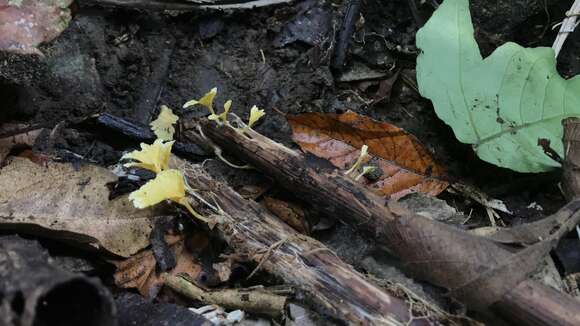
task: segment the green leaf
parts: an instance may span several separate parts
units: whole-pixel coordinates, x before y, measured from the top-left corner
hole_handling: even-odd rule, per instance
[[[522,172],[538,172],[550,170],[561,165],[545,154],[538,141],[547,138],[552,149],[563,157],[562,133],[563,129],[561,122],[565,117],[580,116],[580,78],[564,79],[556,72],[554,52],[551,48],[524,48],[514,43],[507,43],[498,48],[488,57],[483,59],[474,38],[468,0],[445,0],[416,36],[417,47],[422,50],[417,60],[417,77],[420,93],[433,102],[437,115],[451,126],[456,136],[461,142],[471,144],[480,158],[496,165]]]

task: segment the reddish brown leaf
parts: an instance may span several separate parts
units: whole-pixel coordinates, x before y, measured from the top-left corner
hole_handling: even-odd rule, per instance
[[[35,48],[38,44],[52,40],[60,34],[67,26],[70,19],[70,12],[67,7],[72,3],[72,0],[0,0],[0,50],[24,53],[41,53]]]
[[[124,288],[136,288],[144,297],[154,297],[157,293],[163,283],[159,273],[156,270],[156,261],[154,256],[152,250],[146,250],[128,259],[118,262],[112,262],[116,265],[117,269],[114,275],[115,284],[119,287]],[[196,279],[202,270],[201,266],[186,248],[182,237],[173,237],[167,239],[177,259],[177,263],[175,268],[168,272],[171,275],[175,275],[185,273],[192,279]]]
[[[412,192],[419,192],[434,196],[444,190],[447,186],[445,169],[434,161],[431,155],[415,137],[402,129],[388,123],[376,121],[370,118],[349,111],[343,114],[308,113],[287,117],[293,131],[293,138],[303,150],[328,160],[339,169],[347,169],[353,165],[360,153],[360,148],[365,144],[369,147],[370,163],[379,167],[384,174],[375,181],[365,180],[369,187],[378,193],[393,198],[398,198]]]

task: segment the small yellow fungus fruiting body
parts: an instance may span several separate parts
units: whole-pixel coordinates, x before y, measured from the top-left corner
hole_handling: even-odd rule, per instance
[[[378,168],[374,166],[365,166],[362,171],[362,175],[365,175],[373,172],[377,170]]]
[[[357,160],[350,169],[345,172],[346,175],[349,175],[356,171],[365,159],[367,158],[368,154],[368,147],[365,143],[365,145],[363,145],[360,151],[360,154]]]
[[[122,159],[132,159],[138,161],[124,164],[125,167],[132,167],[134,166],[146,169],[158,173],[168,168],[171,151],[174,141],[164,142],[160,139],[156,139],[154,143],[150,145],[141,142],[141,151],[136,150],[123,155]]]
[[[230,109],[232,104],[232,100],[231,99],[227,101],[224,104],[224,110],[225,112],[229,112]]]
[[[171,169],[157,173],[157,175],[154,179],[149,181],[144,185],[129,195],[129,199],[133,202],[134,206],[141,209],[155,205],[165,200],[170,200],[183,206],[195,217],[205,222],[209,221],[194,210],[189,203],[186,197],[186,188],[183,174],[179,170]]]
[[[136,208],[144,208],[155,205],[165,200],[170,200],[178,202],[185,196],[185,185],[182,173],[178,170],[171,169],[159,172],[155,178],[149,181],[139,189],[133,192],[129,196],[129,198],[133,203]]]
[[[251,108],[250,115],[248,125],[247,124],[248,128],[252,128],[252,127],[259,119],[265,115],[265,114],[264,110],[260,109],[255,105]]]
[[[228,101],[224,103],[224,110],[221,114],[217,115],[218,114],[212,114],[209,116],[208,117],[209,120],[216,121],[219,123],[227,123],[227,116],[231,107],[232,103],[232,100],[228,100]]]
[[[198,100],[194,99],[187,102],[183,105],[183,108],[187,108],[196,105],[200,105],[205,106],[209,110],[211,114],[215,115],[215,112],[213,108],[213,102],[217,93],[217,88],[214,87],[200,99]]]
[[[169,141],[173,140],[173,136],[175,132],[174,124],[178,121],[179,117],[173,113],[171,109],[162,104],[160,112],[156,120],[152,121],[150,124],[152,131],[156,134],[157,138],[165,141]]]

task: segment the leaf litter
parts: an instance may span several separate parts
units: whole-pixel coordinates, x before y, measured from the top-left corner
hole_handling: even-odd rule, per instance
[[[123,261],[112,261],[117,268],[114,276],[115,284],[121,288],[136,288],[142,296],[149,298],[155,298],[161,289],[163,283],[163,279],[158,271],[156,259],[152,250],[145,250]],[[167,243],[176,258],[176,266],[168,273],[171,275],[185,274],[190,278],[195,280],[203,269],[198,261],[186,247],[183,236],[172,236],[167,239]]]
[[[0,192],[0,228],[19,231],[30,231],[50,237],[94,248],[100,248],[117,255],[127,257],[135,253],[149,244],[149,234],[158,213],[152,209],[136,209],[125,198],[109,201],[109,191],[105,184],[115,181],[117,177],[106,168],[90,165],[83,165],[77,170],[70,164],[47,162],[46,166],[42,166],[27,159],[18,157],[11,157],[7,165],[0,170],[0,183],[8,190]]]

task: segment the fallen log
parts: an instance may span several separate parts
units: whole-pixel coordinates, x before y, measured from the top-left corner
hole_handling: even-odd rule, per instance
[[[198,194],[211,202],[215,201],[219,207],[219,212],[213,215],[213,219],[219,221],[215,226],[221,236],[239,255],[246,256],[256,261],[259,267],[281,279],[298,290],[300,294],[313,308],[324,315],[341,321],[350,325],[432,325],[437,312],[431,313],[431,317],[414,317],[408,304],[368,281],[350,265],[344,262],[330,249],[316,240],[297,232],[256,202],[245,199],[227,185],[211,177],[200,167],[191,166],[185,167],[187,182]],[[448,318],[440,313],[439,318]]]
[[[555,244],[553,239],[528,247],[517,253],[498,243],[485,238],[472,235],[450,226],[415,215],[380,197],[367,190],[364,186],[345,176],[320,161],[293,151],[251,130],[241,133],[226,125],[219,125],[203,119],[198,126],[184,133],[184,137],[207,146],[212,146],[241,159],[276,180],[279,184],[310,203],[318,210],[355,226],[384,245],[393,253],[407,263],[408,270],[417,277],[451,290],[451,294],[476,309],[486,309],[490,307],[501,315],[520,324],[533,325],[580,325],[580,303],[567,295],[548,288],[539,282],[527,279],[536,269],[539,261]],[[559,212],[571,216],[579,213],[578,203],[572,203]],[[195,132],[199,129],[201,134]]]

